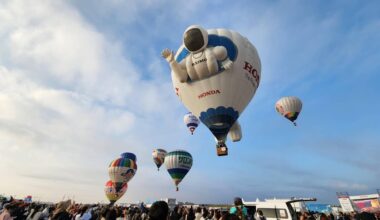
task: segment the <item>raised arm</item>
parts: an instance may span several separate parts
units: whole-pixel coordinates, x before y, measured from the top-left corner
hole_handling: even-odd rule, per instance
[[[176,75],[180,82],[183,83],[187,81],[189,76],[186,70],[187,69],[182,68],[180,64],[175,61],[173,51],[172,51],[168,49],[164,49],[161,54],[162,54],[162,57],[166,59],[175,75]]]

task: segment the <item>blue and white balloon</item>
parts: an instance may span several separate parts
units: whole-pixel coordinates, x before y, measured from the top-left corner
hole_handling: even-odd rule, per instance
[[[217,140],[217,147],[226,147],[225,143],[227,135],[232,127],[253,97],[259,85],[261,76],[261,64],[259,56],[255,48],[248,40],[237,32],[225,29],[216,29],[206,30],[199,26],[193,25],[184,32],[183,43],[175,54],[171,51],[167,49],[163,50],[162,56],[170,63],[172,80],[175,91],[181,101],[189,111],[191,111],[200,121],[208,127]]]
[[[198,126],[200,122],[199,121],[197,117],[190,112],[188,113],[184,116],[184,122],[188,128],[192,135],[193,135],[193,134],[195,130]]]

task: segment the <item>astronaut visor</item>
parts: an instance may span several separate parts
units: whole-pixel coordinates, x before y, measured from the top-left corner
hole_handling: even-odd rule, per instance
[[[200,49],[204,46],[204,39],[202,33],[200,29],[196,28],[197,29],[191,29],[186,32],[184,36],[184,43],[186,48],[190,51],[195,52],[193,51],[197,51]]]

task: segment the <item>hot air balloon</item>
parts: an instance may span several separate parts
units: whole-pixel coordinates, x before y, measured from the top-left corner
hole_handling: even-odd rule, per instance
[[[156,164],[158,171],[160,167],[164,162],[165,158],[165,157],[167,153],[165,150],[161,149],[155,149],[152,154],[155,165]]]
[[[165,163],[164,161],[167,170],[172,178],[176,186],[176,190],[178,191],[178,186],[190,169],[191,169],[193,161],[191,154],[183,150],[178,150],[170,152],[165,156]]]
[[[125,152],[120,155],[122,158],[127,158],[133,160],[135,162],[137,162],[137,159],[135,154],[130,152]]]
[[[278,100],[275,105],[275,108],[277,112],[292,122],[296,127],[296,123],[295,121],[301,111],[302,107],[302,103],[300,99],[296,97],[292,96],[287,96],[289,97],[284,97]]]
[[[118,158],[110,163],[108,170],[109,176],[112,181],[115,185],[117,191],[118,191],[122,188],[123,184],[128,182],[132,179],[135,174],[137,170],[137,165],[133,160],[126,158]]]
[[[240,124],[239,124],[237,120],[231,128],[228,134],[229,134],[230,139],[234,142],[236,142],[240,141],[242,137],[242,133]]]
[[[114,183],[110,180],[106,182],[105,186],[104,191],[107,197],[111,204],[111,205],[113,204],[124,195],[127,190],[128,186],[127,183],[124,183],[121,188],[121,189],[117,191]]]
[[[244,110],[253,97],[259,85],[261,74],[261,63],[257,52],[254,46],[244,37],[238,33],[227,29],[216,29],[206,30],[197,25],[193,25],[186,29],[183,38],[183,43],[175,54],[168,49],[163,50],[162,56],[170,63],[172,80],[175,91],[177,95],[186,108],[194,114],[204,124],[208,127],[217,140],[217,152],[219,156],[228,155],[228,150],[225,143],[227,134]]]
[[[188,113],[184,116],[184,122],[189,129],[192,135],[193,135],[193,134],[195,130],[198,126],[199,125],[199,121],[197,117],[195,116],[190,112]]]

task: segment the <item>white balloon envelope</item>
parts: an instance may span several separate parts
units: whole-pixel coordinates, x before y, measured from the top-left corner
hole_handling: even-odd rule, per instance
[[[185,31],[183,43],[180,47],[175,55],[174,59],[170,57],[168,50],[164,50],[162,54],[170,64],[172,70],[171,75],[174,88],[177,95],[186,108],[190,111],[204,124],[208,127],[218,141],[217,148],[222,147],[226,149],[225,142],[227,134],[253,97],[259,85],[261,76],[261,63],[256,49],[247,39],[238,33],[227,29],[217,29],[205,30],[198,26],[191,26]]]

